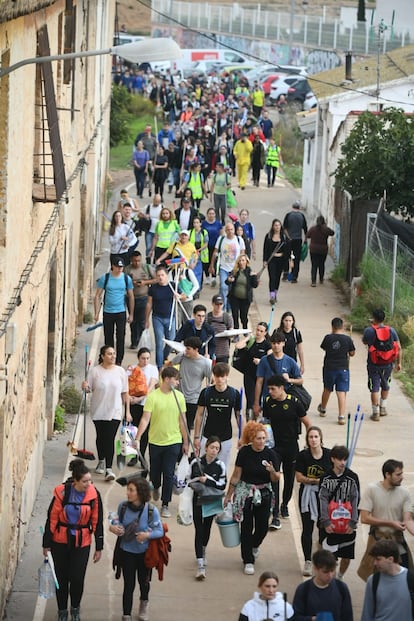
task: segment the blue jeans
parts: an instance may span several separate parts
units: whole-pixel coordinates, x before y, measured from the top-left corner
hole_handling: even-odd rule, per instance
[[[227,303],[228,287],[226,283],[225,282],[228,277],[229,273],[229,271],[225,270],[221,267],[219,269],[219,292],[222,297],[223,297],[223,301],[224,303],[223,308],[225,311],[229,311],[228,305]]]
[[[161,478],[162,480],[162,488],[161,499],[163,505],[167,505],[171,500],[172,495],[173,479],[176,463],[181,450],[181,443],[164,446],[157,445],[149,443],[150,467],[150,478],[155,490],[161,486]]]
[[[155,233],[151,232],[146,232],[145,235],[146,255],[147,259],[149,257],[152,244]]]
[[[168,355],[170,350],[169,346],[164,345],[163,338],[174,340],[175,336],[175,318],[173,317],[171,329],[169,329],[170,317],[161,317],[153,314],[152,319],[155,340],[156,356],[156,364],[159,370],[163,366],[164,362]]]

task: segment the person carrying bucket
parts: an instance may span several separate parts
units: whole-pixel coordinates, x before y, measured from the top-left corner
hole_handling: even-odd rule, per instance
[[[280,476],[278,455],[271,449],[266,447],[267,434],[264,425],[254,421],[250,421],[245,425],[242,436],[242,446],[238,453],[235,466],[224,501],[224,507],[233,500],[233,514],[236,521],[241,522],[241,553],[245,575],[254,575],[255,571],[254,563],[259,554],[259,548],[265,537],[268,530],[268,524],[273,497],[271,483],[279,480]]]

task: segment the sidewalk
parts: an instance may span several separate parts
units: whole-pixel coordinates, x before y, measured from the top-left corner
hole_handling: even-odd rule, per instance
[[[173,516],[168,522],[173,548],[163,583],[153,576],[150,597],[150,617],[152,621],[198,621],[236,619],[244,602],[251,597],[261,572],[268,569],[276,570],[280,578],[280,590],[288,593],[288,601],[292,601],[295,588],[302,579],[301,572],[303,561],[300,545],[300,516],[297,509],[297,488],[289,508],[291,517],[282,521],[282,530],[268,533],[256,565],[256,575],[252,577],[243,575],[239,548],[226,549],[222,546],[217,528],[213,527],[208,553],[207,579],[204,584],[194,581],[196,567],[193,548],[193,527],[180,527]],[[312,422],[323,429],[325,446],[346,442],[346,427],[337,426],[336,396],[332,396],[328,406],[328,416],[322,420],[316,412],[322,389],[321,379],[323,354],[320,344],[324,335],[330,331],[330,320],[347,312],[347,306],[329,281],[315,288],[310,288],[310,267],[309,259],[301,267],[298,284],[282,283],[273,321],[273,328],[278,326],[283,311],[292,310],[304,340],[305,364],[305,385],[313,396],[310,412]],[[366,355],[360,334],[353,334],[357,355],[351,360],[351,391],[348,397],[348,411],[354,413],[358,404],[367,415],[363,424],[352,467],[360,476],[362,490],[368,482],[381,479],[381,464],[389,457],[401,459],[406,463],[405,483],[411,490],[414,486],[414,470],[411,466],[414,431],[412,423],[412,404],[404,395],[397,383],[393,382],[388,405],[390,415],[377,423],[369,421],[370,405],[365,366]],[[8,621],[35,620],[53,621],[56,617],[55,600],[37,602],[37,570],[42,561],[40,527],[44,523],[53,488],[63,480],[68,455],[66,443],[72,432],[73,419],[67,431],[48,442],[45,448],[45,472],[30,525],[23,555],[6,612]],[[122,580],[115,581],[111,566],[114,537],[105,529],[105,547],[102,559],[97,565],[89,564],[82,604],[82,621],[116,621],[121,618]],[[274,189],[248,187],[245,192],[236,192],[240,207],[248,208],[257,233],[257,260],[252,267],[261,268],[262,243],[274,217],[282,219],[297,196],[282,180]],[[357,566],[365,548],[367,534],[366,527],[359,527],[356,556],[346,576],[346,581],[351,590],[356,620],[359,619],[365,585],[356,575]],[[80,371],[74,381],[79,387],[82,379],[85,345],[89,346],[92,354],[104,341],[99,331],[87,334],[83,328],[79,330],[74,368]],[[255,305],[251,310],[252,328],[259,319],[268,321],[270,313],[268,301],[267,278],[264,273],[260,286],[255,293]],[[94,481],[101,492],[106,514],[124,498],[125,492],[119,485],[106,483],[97,474]],[[95,436],[92,424],[87,420],[87,449],[95,450]],[[200,299],[210,309],[212,296],[218,289],[203,289]],[[241,375],[232,369],[230,383],[239,389],[242,384]],[[137,353],[127,349],[123,365],[135,362]],[[108,270],[106,257],[96,267],[97,276]],[[174,516],[178,498],[173,496],[172,511]],[[114,199],[118,197],[119,189],[114,189]],[[172,200],[168,194],[165,203],[170,204]],[[136,589],[135,602],[140,598]]]

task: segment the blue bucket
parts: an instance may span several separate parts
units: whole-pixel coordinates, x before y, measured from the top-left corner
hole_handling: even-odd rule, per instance
[[[227,523],[220,522],[216,520],[218,526],[223,546],[229,548],[238,546],[240,543],[240,536],[239,523],[234,521]]]

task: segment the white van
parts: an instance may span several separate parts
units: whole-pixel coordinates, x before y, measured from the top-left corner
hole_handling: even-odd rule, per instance
[[[180,73],[185,69],[188,69],[194,66],[194,63],[201,61],[213,61],[224,62],[230,65],[247,62],[248,59],[236,50],[225,49],[227,48],[205,49],[200,48],[198,49],[182,49],[182,57],[179,59],[171,61],[171,70],[173,74]]]

